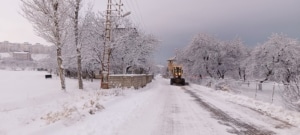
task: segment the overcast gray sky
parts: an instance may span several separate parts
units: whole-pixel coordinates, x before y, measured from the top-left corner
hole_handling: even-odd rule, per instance
[[[282,33],[286,34],[290,37],[296,38],[300,38],[300,0],[123,0],[125,11],[131,11],[132,13],[129,17],[139,26],[147,32],[155,35],[161,40],[161,44],[159,50],[155,55],[156,61],[162,64],[174,54],[176,48],[180,49],[187,45],[193,36],[198,33],[209,33],[214,35],[223,40],[230,40],[238,36],[249,46],[253,46],[259,43],[263,43],[273,33]],[[11,42],[27,42],[34,43],[38,42],[47,44],[44,40],[34,35],[31,25],[26,19],[19,15],[20,10],[19,8],[20,4],[19,0],[8,0],[0,4],[0,41],[7,40]],[[89,0],[95,3],[95,10],[104,11],[106,6],[107,0]]]

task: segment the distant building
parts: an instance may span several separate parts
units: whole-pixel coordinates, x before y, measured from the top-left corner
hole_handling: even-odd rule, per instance
[[[7,41],[3,41],[5,42],[0,42],[0,52],[5,52],[3,53],[10,52],[23,52],[21,51],[30,52],[32,54],[48,54],[54,50],[54,46],[47,46],[37,43],[33,45],[27,42],[21,43],[11,43]]]
[[[31,54],[28,52],[13,52],[13,58],[16,60],[24,60],[31,61],[32,59]]]
[[[3,42],[0,42],[0,52],[9,52],[10,46],[9,47],[9,42],[7,41]]]

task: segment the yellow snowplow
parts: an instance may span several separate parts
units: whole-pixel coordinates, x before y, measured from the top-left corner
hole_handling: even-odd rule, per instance
[[[169,61],[168,59],[168,67],[169,75],[171,76],[170,80],[170,84],[173,85],[173,84],[180,85],[185,85],[186,83],[184,78],[182,78],[183,72],[182,66],[179,66],[174,63],[174,59],[170,59]]]

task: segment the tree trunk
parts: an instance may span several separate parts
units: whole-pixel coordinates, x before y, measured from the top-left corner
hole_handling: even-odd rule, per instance
[[[213,78],[212,74],[210,73],[207,65],[206,66],[206,71],[208,75],[212,78]]]
[[[61,86],[62,90],[64,90],[65,92],[66,88],[65,81],[64,70],[62,56],[62,50],[61,50],[62,48],[61,37],[58,15],[58,7],[60,6],[58,2],[56,2],[51,6],[53,6],[54,12],[54,27],[55,29],[54,36],[56,40],[57,51],[57,55],[58,69],[60,70],[58,70],[61,82]]]
[[[247,71],[243,70],[243,75],[244,83],[246,80],[246,72]]]
[[[262,83],[270,79],[268,78],[272,75],[273,71],[267,68],[268,70],[267,75],[266,73],[266,78],[263,80],[259,82]]]
[[[287,83],[290,83],[291,78],[292,74],[289,69],[287,69],[287,73],[285,74],[287,74],[285,80]]]
[[[239,75],[239,79],[242,79],[242,70],[239,66],[238,71]]]
[[[77,73],[78,79],[79,89],[83,89],[82,72],[82,68],[81,64],[82,66],[81,61],[81,53],[80,49],[77,49],[77,59],[78,69]]]
[[[61,89],[65,91],[66,89],[65,81],[64,70],[62,63],[63,63],[62,56],[61,47],[60,42],[57,49],[57,55],[58,69],[59,75],[61,82]]]
[[[81,53],[81,47],[79,45],[79,41],[78,43],[79,37],[79,27],[78,29],[79,16],[80,4],[81,0],[76,0],[75,9],[74,27],[75,37],[75,43],[77,55],[77,64],[78,68],[77,73],[79,89],[83,89],[82,74]]]

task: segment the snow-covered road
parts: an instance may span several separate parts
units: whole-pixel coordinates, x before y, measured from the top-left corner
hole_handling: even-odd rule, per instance
[[[211,89],[200,86],[170,86],[168,80],[159,77],[150,87],[152,89],[145,89],[128,97],[124,97],[105,105],[107,109],[86,121],[76,124],[76,127],[64,128],[65,132],[54,133],[83,134],[88,133],[92,134],[123,135],[209,135],[225,135],[229,134],[248,135],[268,135],[277,134],[281,135],[288,134],[297,134],[298,128],[294,125],[288,123],[288,122],[274,118],[252,108],[235,103],[228,100],[220,95],[213,93]]]
[[[208,88],[198,86],[198,88],[187,86],[179,87],[181,86],[168,86],[168,80],[161,79],[157,88],[152,90],[153,94],[144,100],[146,101],[139,105],[140,107],[134,110],[131,118],[124,122],[116,132],[116,134],[123,135],[143,134],[162,135],[224,135],[228,134],[249,135],[260,135],[283,134],[289,134],[291,133],[290,129],[297,127],[287,122],[268,116],[254,109],[236,104],[216,95],[212,94]]]
[[[197,135],[201,134],[206,135],[213,134],[217,135],[230,134],[226,132],[226,126],[219,124],[215,119],[210,117],[210,113],[203,108],[198,105],[196,100],[185,90],[181,87],[177,86],[169,86],[168,81],[161,79],[156,89],[151,90],[152,95],[148,97],[146,101],[137,108],[134,113],[135,117],[132,117],[132,119],[128,119],[120,129],[115,132],[120,135],[137,135],[141,134],[158,135]]]
[[[140,106],[134,110],[131,118],[124,122],[116,132],[116,134],[123,135],[138,135],[142,134],[157,135],[195,135],[204,134],[202,135],[214,134],[218,135],[223,134],[226,130],[226,126],[220,125],[217,121],[210,117],[210,113],[205,110],[199,106],[196,102],[185,90],[180,87],[174,86],[168,86],[168,81],[164,80],[160,80],[159,84],[158,84],[156,89],[151,90],[152,94],[148,97],[143,98],[144,102],[137,106]]]
[[[286,109],[239,95],[236,95],[229,92],[218,91],[198,85],[192,84],[188,86],[173,86],[169,85],[169,80],[157,76],[155,80],[143,89],[135,90],[130,89],[124,90],[119,89],[113,90],[94,90],[99,86],[99,82],[91,83],[85,82],[88,89],[85,91],[76,90],[76,80],[68,80],[69,86],[75,87],[65,93],[56,90],[55,82],[59,82],[58,77],[51,80],[40,80],[44,73],[26,72],[19,72],[17,76],[32,76],[31,80],[22,80],[23,85],[30,84],[31,81],[39,81],[40,85],[29,85],[30,89],[20,89],[19,87],[5,86],[6,82],[2,84],[2,94],[3,98],[0,103],[0,135],[60,135],[163,135],[230,135],[234,134],[241,135],[297,135],[300,131],[299,127],[300,121],[300,114]],[[97,111],[93,116],[89,112],[97,102],[103,105],[105,109]],[[16,100],[9,101],[9,95],[13,95],[16,92],[21,94],[13,96]],[[27,93],[37,91],[34,95]],[[9,87],[11,93],[6,93]],[[5,78],[7,83],[10,81]],[[15,72],[9,72],[10,75]],[[0,80],[4,81],[0,76]]]

